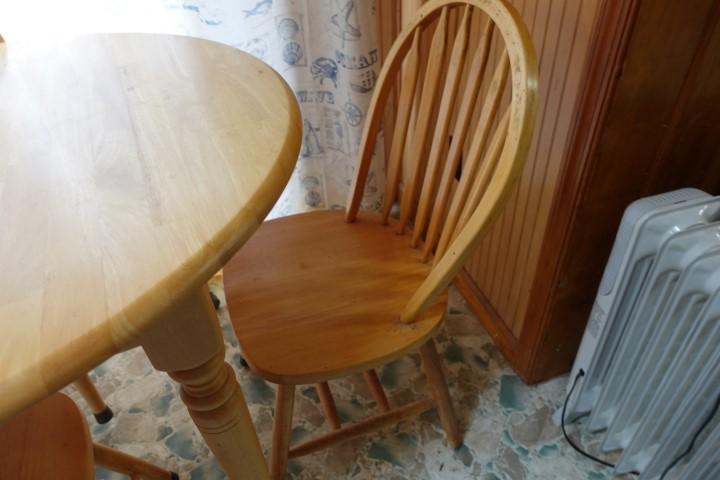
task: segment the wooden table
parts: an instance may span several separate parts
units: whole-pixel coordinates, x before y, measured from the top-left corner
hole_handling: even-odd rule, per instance
[[[293,170],[301,142],[301,117],[293,93],[280,77],[265,64],[233,48],[204,40],[162,35],[126,34],[77,37],[40,45],[0,44],[0,422],[56,391],[118,352],[142,345],[153,365],[180,383],[182,399],[215,456],[231,478],[265,479],[267,473],[261,450],[243,396],[231,367],[224,360],[224,348],[217,319],[205,283],[255,231],[279,196]]]

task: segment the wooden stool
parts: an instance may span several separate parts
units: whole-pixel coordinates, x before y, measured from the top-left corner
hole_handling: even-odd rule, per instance
[[[93,468],[95,464],[129,476],[133,480],[175,480],[180,479],[177,474],[105,446],[92,443],[89,430],[83,416],[74,402],[64,394],[57,393],[0,425],[0,478],[16,480],[32,480],[65,479],[82,480],[94,478]]]

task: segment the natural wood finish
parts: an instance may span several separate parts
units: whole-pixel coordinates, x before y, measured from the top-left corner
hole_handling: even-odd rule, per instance
[[[448,438],[448,443],[454,448],[458,448],[462,443],[462,438],[444,375],[442,371],[442,366],[435,347],[434,340],[429,340],[420,350],[424,371],[436,403],[441,422]]]
[[[371,369],[363,372],[363,376],[371,392],[371,394],[376,402],[380,411],[384,413],[390,410],[389,402],[375,370]]]
[[[432,409],[435,405],[431,399],[422,399],[392,410],[388,412],[379,414],[359,422],[343,427],[339,430],[334,431],[311,440],[290,449],[289,454],[290,459],[306,455],[328,447],[335,444],[344,442],[387,426],[392,425],[397,423],[405,418],[416,416],[428,410]]]
[[[502,152],[503,146],[507,138],[509,123],[509,111],[507,110],[501,116],[482,163],[479,169],[475,180],[468,194],[467,200],[461,210],[457,224],[451,236],[454,239],[460,232],[461,226],[465,225],[483,197],[493,176]]]
[[[92,381],[87,374],[83,375],[73,382],[73,386],[76,388],[88,405],[91,411],[95,414],[105,412],[108,407]]]
[[[441,230],[441,225],[445,219],[444,215],[451,197],[451,193],[455,177],[463,151],[466,137],[469,130],[475,103],[480,92],[480,88],[488,61],[492,36],[494,29],[494,23],[487,21],[479,42],[479,50],[469,68],[464,94],[460,103],[452,136],[453,142],[450,146],[445,166],[436,196],[436,200],[427,233],[426,232],[423,254],[423,261],[428,261],[436,245]],[[422,230],[423,225],[420,211],[417,221],[417,231],[419,235]],[[439,142],[442,136],[434,141]]]
[[[161,468],[155,465],[119,451],[100,444],[95,443],[92,447],[95,463],[113,471],[133,477],[140,478],[147,480],[173,480],[174,476],[170,471]]]
[[[295,386],[279,384],[277,388],[275,410],[275,415],[272,438],[272,446],[270,464],[271,476],[273,480],[283,480],[286,476],[289,447],[292,428],[292,421],[294,405]]]
[[[315,385],[325,416],[333,430],[337,430],[341,427],[341,423],[333,397],[331,391],[327,382],[322,382]]]
[[[442,65],[446,47],[446,40],[448,7],[444,7],[441,12],[439,20],[432,38],[432,44],[427,59],[427,64],[423,78],[423,86],[417,108],[417,117],[412,133],[414,140],[411,144],[408,161],[412,169],[411,177],[403,190],[403,197],[400,205],[401,209],[399,221],[396,228],[399,234],[403,232],[412,212],[416,196],[419,191],[421,179],[424,173],[427,156],[425,150],[434,107],[442,72]],[[385,210],[391,202],[385,201]]]
[[[6,45],[0,68],[0,144],[4,150],[0,160],[0,262],[4,273],[0,278],[0,365],[0,421],[70,383],[112,355],[137,345],[143,345],[157,367],[169,372],[182,384],[184,401],[222,466],[231,478],[265,478],[267,474],[259,445],[236,380],[227,366],[213,358],[222,351],[222,339],[213,333],[217,321],[203,285],[254,232],[279,196],[291,174],[299,151],[302,123],[295,96],[281,77],[266,65],[237,49],[196,38],[138,34],[117,34],[65,39],[42,45]],[[197,318],[176,309],[177,304],[188,305]]]
[[[538,127],[528,157],[528,161],[517,188],[512,194],[504,211],[494,223],[486,237],[465,267],[470,276],[500,316],[500,320],[519,339],[527,321],[531,322],[538,307],[537,299],[531,300],[529,292],[539,284],[537,278],[544,275],[544,256],[540,250],[544,236],[552,234],[554,218],[551,208],[560,186],[576,118],[582,89],[588,77],[585,66],[593,51],[593,37],[597,28],[600,6],[611,2],[596,0],[543,2],[536,0],[514,0],[530,29],[540,57],[540,69],[539,96],[542,100],[538,108]]]
[[[177,478],[176,474],[134,457],[102,445],[92,443],[88,427],[82,414],[73,401],[65,395],[56,393],[0,424],[0,474],[0,478],[18,480],[44,480],[52,478],[80,480],[94,478],[93,465],[97,464],[117,472],[136,478],[143,478],[147,480],[172,480]]]
[[[497,114],[508,77],[509,67],[508,57],[504,55],[496,66],[492,81],[488,89],[487,100],[483,105],[482,110],[475,134],[472,139],[467,160],[463,166],[464,171],[450,206],[435,254],[436,263],[446,251],[458,227],[462,228],[465,224],[460,218],[461,212],[468,203],[468,198],[471,188],[478,183],[477,177],[479,168],[487,171],[486,162],[481,161],[487,142],[492,133],[492,123]],[[502,142],[496,143],[496,148],[503,148],[505,139],[503,134]]]
[[[419,31],[415,34],[412,47],[406,58],[402,75],[402,89],[399,97],[397,115],[394,125],[394,131],[387,171],[388,172],[385,190],[383,209],[383,222],[387,222],[392,206],[396,198],[401,171],[401,166],[405,147],[406,135],[409,126],[419,69],[419,46],[420,36]],[[368,136],[375,136],[378,132],[371,132],[371,127],[379,128],[379,122],[376,127],[371,120],[363,131],[363,139],[360,144],[366,144]],[[372,149],[364,149],[360,155],[372,155]],[[356,200],[354,195],[352,201],[360,202],[361,196]],[[350,190],[355,191],[355,185]],[[363,195],[360,189],[358,195]],[[366,166],[369,168],[369,161]],[[374,94],[373,99],[377,98]]]
[[[300,113],[293,93],[271,68],[237,49],[196,38],[138,34],[116,34],[64,39],[47,45],[5,45],[5,59],[0,65],[0,146],[0,183],[3,187],[0,205],[0,259],[4,274],[0,278],[0,323],[3,333],[0,346],[0,420],[77,379],[106,358],[139,343],[144,330],[157,321],[175,300],[203,285],[256,229],[282,190],[295,165],[301,134]]]
[[[443,6],[470,4],[486,13],[495,24],[503,37],[507,39],[506,44],[512,66],[513,97],[511,117],[511,132],[502,167],[491,187],[486,201],[490,204],[496,204],[495,198],[504,198],[517,175],[520,164],[512,164],[509,159],[524,159],[528,148],[534,120],[537,67],[533,47],[527,31],[514,10],[503,0],[475,0],[469,1],[434,0],[425,4],[411,23],[398,37],[383,67],[367,114],[368,120],[361,142],[359,166],[356,170],[346,212],[346,220],[352,222],[356,216],[360,203],[382,112],[393,83],[387,79],[395,76],[411,44],[416,44],[417,29],[425,27],[438,17]],[[483,228],[497,212],[491,208],[480,215],[474,223]],[[410,308],[404,315],[405,320],[426,306],[427,300],[412,303]],[[446,261],[446,266],[462,265],[461,259],[450,254]],[[460,243],[476,243],[476,237],[469,234],[458,239]],[[429,286],[422,292],[429,297],[437,294],[439,290]],[[386,197],[385,206],[393,201],[393,197]]]
[[[79,480],[90,480],[94,478],[93,467],[93,453],[89,430],[80,411],[70,398],[61,394],[55,394],[0,424],[0,478],[16,480],[44,480],[57,478]]]
[[[583,313],[574,311],[580,295],[567,302],[567,311],[551,317],[546,316],[545,304],[561,279],[556,273],[556,265],[562,245],[567,216],[576,203],[571,196],[563,193],[566,174],[583,171],[582,160],[573,165],[578,153],[570,153],[576,136],[589,137],[595,135],[591,120],[602,108],[605,98],[602,89],[587,90],[587,84],[608,85],[607,79],[619,73],[612,65],[618,58],[619,50],[612,45],[633,22],[633,14],[640,1],[562,0],[547,2],[536,0],[512,0],[528,25],[540,57],[538,124],[524,171],[503,212],[493,224],[465,266],[472,288],[462,289],[469,302],[520,375],[526,380],[538,381],[560,373],[566,369],[584,325]],[[708,174],[684,183],[708,186],[716,171],[714,136],[702,133],[712,121],[709,115],[700,120],[700,116],[685,118],[680,124],[690,135],[684,163],[676,162],[679,172],[656,161],[654,170],[675,179],[683,178],[688,158],[698,159],[696,172],[703,171],[699,164],[703,163]],[[426,258],[430,259],[436,235],[429,226],[425,242]],[[691,108],[712,110],[713,97],[705,93],[703,102]],[[480,29],[476,25],[470,37],[471,50],[481,39]],[[594,296],[594,287],[571,282],[579,291]],[[587,101],[598,105],[590,116],[582,112],[582,104]],[[700,4],[694,4],[684,12],[706,12]],[[594,57],[600,61],[592,73],[586,67]],[[442,220],[445,210],[437,208],[432,213]],[[403,9],[403,19],[416,13]],[[532,374],[530,364],[538,360]],[[679,20],[684,15],[672,14]],[[657,4],[659,11],[667,7]]]
[[[602,28],[580,114],[567,160],[568,167],[553,205],[553,222],[542,244],[543,258],[531,297],[535,303],[520,339],[522,348],[532,353],[527,358],[528,379],[536,381],[567,371],[570,367],[589,315],[623,210],[633,199],[682,187],[696,186],[715,194],[720,193],[720,173],[717,169],[720,148],[716,140],[720,127],[717,93],[720,89],[720,63],[716,54],[720,45],[720,3],[707,0],[693,1],[693,7],[674,3],[662,4],[629,0],[606,5],[603,11]],[[692,142],[686,143],[686,133],[691,133]]]
[[[432,206],[431,200],[435,191],[442,164],[441,157],[445,156],[448,135],[452,118],[452,113],[455,106],[456,98],[462,77],[462,69],[467,51],[469,29],[472,17],[472,9],[466,5],[457,35],[454,42],[440,104],[438,108],[437,120],[434,131],[428,161],[427,170],[425,174],[417,212],[413,224],[411,246],[417,247],[424,229],[429,212]],[[484,56],[482,53],[476,57],[482,61]],[[462,140],[458,138],[457,144],[462,144]],[[493,25],[489,21],[487,25]]]
[[[575,356],[623,209],[635,198],[691,185],[715,194],[720,193],[718,101],[720,61],[715,53],[720,43],[718,2],[695,0],[690,8],[685,4],[637,1],[581,2],[525,2],[525,17],[538,16],[532,29],[541,55],[541,67],[548,81],[541,79],[541,96],[549,100],[540,109],[542,127],[528,161],[532,169],[523,175],[518,194],[510,202],[506,213],[493,228],[498,242],[485,244],[466,266],[472,285],[457,280],[459,289],[468,295],[469,302],[518,373],[526,382],[537,382],[567,372]],[[550,88],[548,98],[542,94],[544,88]]]
[[[519,343],[511,331],[503,321],[499,314],[475,283],[464,268],[455,278],[453,282],[455,286],[460,293],[467,301],[468,305],[495,343],[499,349],[509,362],[513,369],[519,372],[523,371],[524,365],[520,363],[519,348]]]
[[[377,0],[376,5],[376,21],[378,36],[377,41],[380,60],[382,65],[392,44],[394,39],[400,31],[400,4],[395,0]],[[396,89],[395,94],[391,95],[388,101],[382,124],[384,143],[384,157],[387,165],[387,160],[390,156],[398,98]]]
[[[168,372],[171,377],[180,384],[180,396],[195,424],[218,461],[231,477],[254,479],[268,478],[268,472],[247,406],[232,368],[224,359],[224,344],[217,316],[206,285],[200,290],[177,301],[162,321],[154,325],[145,333],[142,346],[156,369]]]
[[[517,187],[512,193],[504,210],[466,264],[465,268],[476,287],[472,291],[480,291],[498,316],[499,323],[492,328],[498,331],[511,331],[517,344],[526,323],[531,330],[538,308],[537,296],[530,298],[529,291],[540,288],[548,270],[543,265],[547,256],[540,251],[544,236],[554,234],[555,214],[550,211],[560,187],[563,172],[567,167],[568,147],[572,138],[581,91],[588,78],[585,66],[594,49],[593,37],[597,28],[600,8],[623,10],[628,2],[609,2],[601,0],[561,0],[550,2],[535,0],[512,0],[528,26],[539,54],[540,68],[538,119],[538,127],[529,152],[527,162]],[[429,227],[425,240],[426,258],[430,258],[437,233]],[[479,44],[483,34],[475,21],[470,36],[470,51]],[[402,18],[410,17],[415,11],[406,11],[412,5],[403,5]],[[616,16],[615,29],[626,22],[626,16]],[[444,216],[444,209],[436,209],[432,212],[441,220]],[[451,149],[456,143],[454,134]],[[493,60],[497,49],[494,45]],[[605,75],[600,71],[594,75]]]
[[[322,382],[345,375],[364,371],[377,398],[383,391],[371,369],[420,348],[426,372],[450,445],[459,446],[461,438],[432,338],[442,322],[447,300],[447,286],[500,208],[520,172],[532,135],[537,74],[534,53],[527,31],[514,10],[503,0],[432,0],[422,8],[393,45],[382,68],[369,109],[344,223],[340,211],[319,211],[267,221],[227,265],[224,272],[225,290],[233,325],[246,359],[253,370],[264,378],[280,384],[278,412],[285,401],[282,386]],[[422,262],[423,252],[408,245],[412,240],[396,233],[404,233],[425,177],[428,141],[431,136],[444,144],[445,139],[430,134],[439,122],[447,124],[455,104],[453,92],[437,92],[446,67],[448,9],[460,6],[467,25],[472,8],[489,19],[503,41],[487,103],[483,103],[482,121],[470,141],[471,165],[464,163],[461,179],[465,192],[462,200],[452,199],[459,218],[468,200],[466,215],[447,229],[459,228],[459,235],[446,241],[447,249],[438,252],[433,266]],[[412,81],[402,85],[388,175],[388,188],[382,213],[358,213],[381,118],[392,88],[401,74]],[[292,450],[296,456],[366,432],[433,404],[428,400],[384,413],[356,425],[341,428]],[[286,466],[281,451],[286,448],[287,415],[279,415],[275,428],[273,475]],[[471,74],[480,77],[489,58],[490,39],[479,63],[472,62]],[[418,62],[417,48],[432,37],[429,59]],[[402,195],[399,221],[387,217],[399,191]],[[418,64],[424,72],[422,91],[414,93]],[[438,146],[442,165],[433,165],[433,169],[445,172],[445,147]],[[411,163],[407,172],[400,168],[406,149]],[[456,64],[464,47],[454,39]],[[445,98],[446,110],[438,119],[436,113]],[[470,79],[469,85],[479,87],[482,80]],[[510,105],[501,109],[503,97]],[[480,97],[470,91],[465,97]],[[480,187],[471,188],[477,178]],[[507,82],[511,91],[503,93]]]
[[[535,14],[538,18],[534,38],[542,36],[540,85],[547,89],[539,93],[543,100],[538,113],[538,131],[531,148],[529,164],[520,181],[517,196],[509,203],[506,216],[498,221],[493,232],[493,243],[487,245],[485,254],[488,259],[483,267],[485,271],[481,285],[517,336],[530,309],[534,309],[529,300],[532,278],[538,270],[540,239],[545,232],[551,216],[550,209],[557,187],[576,111],[586,60],[590,52],[590,42],[599,1],[586,0],[582,2],[567,1],[535,5]]]
[[[230,316],[245,358],[253,370],[272,382],[292,384],[309,384],[364,371],[405,355],[425,343],[440,327],[447,303],[445,294],[409,328],[398,323],[399,313],[431,269],[420,261],[420,251],[408,248],[406,237],[396,235],[392,218],[389,226],[380,226],[381,218],[376,214],[366,214],[352,224],[344,223],[341,211],[317,211],[267,221],[226,266],[223,277]],[[315,244],[322,248],[307,248]]]
[[[625,61],[625,54],[631,35],[640,2],[636,0],[614,2],[604,2],[597,18],[596,33],[589,49],[589,61],[582,77],[584,83],[579,97],[577,118],[569,134],[570,144],[563,160],[564,167],[560,178],[547,229],[542,242],[541,255],[530,297],[533,308],[529,309],[518,338],[516,347],[505,353],[525,381],[531,383],[541,381],[569,370],[585,325],[585,319],[580,321],[568,311],[564,314],[568,318],[556,317],[562,319],[554,327],[547,310],[560,280],[558,269],[562,257],[567,251],[568,223],[579,213],[578,208],[587,172],[592,169],[589,161],[600,137],[604,120]],[[549,328],[561,332],[563,348],[558,351],[559,343],[550,343],[545,347],[542,340]],[[536,369],[532,365],[541,358],[545,359],[543,369]],[[583,258],[583,264],[598,255],[597,249],[592,257]],[[588,293],[594,295],[596,291],[589,287]]]

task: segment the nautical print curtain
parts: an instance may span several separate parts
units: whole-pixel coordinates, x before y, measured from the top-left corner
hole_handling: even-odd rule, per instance
[[[361,135],[367,109],[380,67],[376,38],[375,0],[215,0],[165,0],[166,8],[180,12],[186,21],[180,23],[186,33],[228,43],[252,54],[270,65],[283,76],[295,92],[302,110],[304,138],[296,169],[284,193],[269,217],[275,217],[312,209],[344,207],[354,172]],[[383,148],[377,148],[366,189],[363,207],[373,209],[379,208],[384,183]]]
[[[376,0],[122,0],[66,0],[59,2],[44,0],[0,0],[0,30],[7,40],[37,39],[54,34],[112,32],[146,32],[190,35],[220,42],[245,50],[269,64],[283,76],[295,92],[303,113],[304,142],[297,166],[286,190],[270,215],[274,217],[314,209],[344,207],[355,166],[359,143],[370,98],[380,67],[376,38]],[[364,208],[378,208],[384,184],[383,148],[377,148],[363,203]]]

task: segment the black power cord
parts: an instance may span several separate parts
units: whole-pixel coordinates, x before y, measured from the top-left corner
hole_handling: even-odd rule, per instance
[[[664,470],[659,479],[660,480],[664,480],[665,476],[678,464],[680,460],[690,454],[694,447],[696,441],[702,432],[712,420],[720,407],[720,395],[719,395],[711,411],[694,435],[686,450],[680,455]]]
[[[562,432],[566,440],[575,451],[588,458],[594,461],[611,468],[615,468],[615,465],[592,455],[578,447],[570,438],[565,429],[565,418],[568,403],[577,385],[578,380],[585,375],[584,369],[580,369],[575,377],[571,388],[564,402],[562,411],[561,422],[561,426]],[[694,447],[695,443],[702,432],[706,428],[720,408],[720,395],[719,395],[712,409],[707,417],[695,433],[691,441],[686,450],[675,459],[663,472],[658,480],[664,480],[667,474],[685,457],[690,454]],[[630,472],[633,473],[637,475],[637,472]]]
[[[565,427],[565,416],[568,403],[577,385],[578,380],[585,375],[584,369],[580,369],[575,377],[571,388],[564,402],[561,419],[561,426],[562,432],[566,440],[575,451],[588,458],[594,461],[611,468],[615,468],[615,465],[602,459],[598,458],[583,450],[573,442],[567,433]]]

